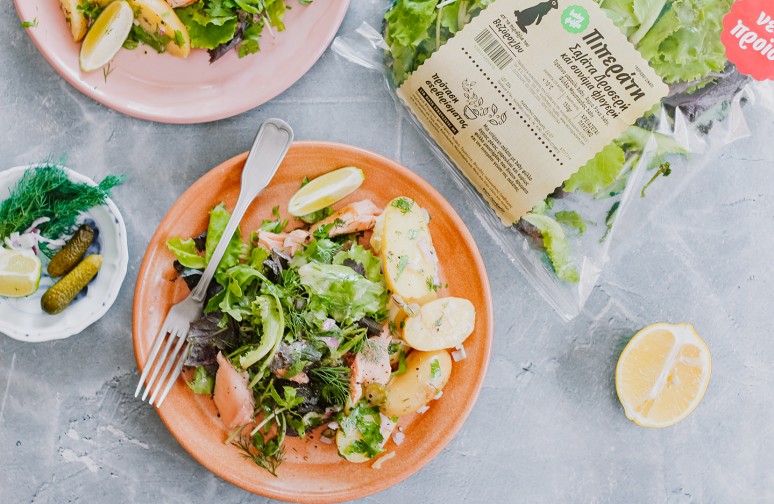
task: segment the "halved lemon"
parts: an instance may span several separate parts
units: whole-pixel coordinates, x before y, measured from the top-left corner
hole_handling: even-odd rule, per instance
[[[84,38],[80,53],[80,66],[82,71],[87,72],[97,70],[109,62],[121,48],[132,27],[134,16],[132,9],[126,1],[116,1],[109,4],[98,17]]]
[[[23,297],[31,295],[37,291],[39,285],[42,267],[40,259],[31,251],[8,250],[0,248],[0,296],[5,297]]]
[[[708,348],[690,323],[677,324],[657,323],[644,328],[635,335],[622,352],[616,368],[616,390],[627,417],[638,425],[645,427],[665,427],[673,425],[688,416],[700,404],[708,385],[711,372],[711,356]]]
[[[363,171],[358,168],[349,166],[337,169],[322,175],[312,180],[297,191],[289,201],[288,210],[293,217],[300,217],[318,211],[333,204],[347,196],[359,188],[365,178]]]

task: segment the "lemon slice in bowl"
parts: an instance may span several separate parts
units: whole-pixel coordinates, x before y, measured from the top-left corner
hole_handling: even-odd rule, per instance
[[[126,1],[116,1],[109,4],[98,17],[84,38],[80,53],[80,66],[82,71],[87,72],[97,70],[109,62],[121,48],[131,29],[134,17],[132,9]]]
[[[337,169],[317,177],[302,187],[293,195],[288,204],[288,212],[295,217],[300,217],[315,212],[331,205],[342,199],[358,189],[365,179],[362,169],[350,166]]]
[[[649,326],[638,332],[627,345],[619,358],[616,370],[616,390],[627,417],[638,425],[645,427],[665,427],[673,425],[686,417],[698,406],[708,386],[711,372],[711,356],[708,348],[690,323],[677,324],[657,323]]]
[[[0,297],[26,297],[36,292],[39,285],[42,267],[40,259],[31,251],[8,250],[0,248]]]

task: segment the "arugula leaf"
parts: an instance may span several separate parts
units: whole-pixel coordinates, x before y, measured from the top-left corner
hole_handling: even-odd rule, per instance
[[[182,241],[178,236],[167,241],[166,244],[168,248],[176,257],[179,262],[184,266],[188,268],[199,269],[203,269],[206,267],[205,258],[200,255],[199,254],[196,248],[195,241],[191,238]]]
[[[196,366],[195,373],[193,378],[190,382],[186,382],[189,388],[196,394],[212,394],[214,387],[214,377],[208,374],[206,370],[203,366]]]
[[[625,159],[624,151],[614,143],[606,146],[582,167],[565,182],[565,190],[569,192],[581,191],[591,194],[595,194],[615,181],[623,168]]]
[[[537,214],[527,213],[522,218],[537,228],[541,233],[546,250],[558,278],[567,282],[576,283],[579,281],[579,275],[572,261],[572,251],[567,241],[566,235],[557,221],[547,216]]]

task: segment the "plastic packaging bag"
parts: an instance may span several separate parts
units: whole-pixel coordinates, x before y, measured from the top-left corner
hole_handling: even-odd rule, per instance
[[[716,158],[721,148],[750,134],[745,119],[745,110],[750,107],[764,106],[774,111],[774,90],[770,81],[760,82],[739,74],[725,59],[719,37],[720,21],[732,2],[720,0],[702,12],[706,19],[696,20],[691,4],[703,0],[689,0],[678,4],[683,10],[677,13],[668,5],[658,17],[652,16],[650,28],[625,21],[627,13],[616,11],[628,2],[601,2],[603,8],[631,40],[640,40],[635,46],[643,53],[650,52],[650,63],[670,86],[670,93],[658,107],[641,119],[514,225],[505,225],[475,188],[433,140],[395,92],[400,82],[493,0],[427,0],[412,3],[411,10],[432,4],[434,11],[424,10],[424,21],[399,0],[386,13],[383,34],[364,22],[354,33],[338,37],[331,46],[335,52],[353,62],[384,73],[387,86],[402,113],[421,133],[471,204],[477,217],[494,241],[563,318],[569,320],[578,314],[595,286],[608,259],[609,248],[628,208],[633,205],[655,205],[665,193],[674,196],[701,167]],[[389,33],[396,23],[421,23],[429,21],[426,29],[413,27],[412,42],[407,46],[395,41]],[[657,197],[646,197],[652,186],[671,186],[668,191],[658,191]],[[710,55],[704,60],[688,49],[695,44]]]

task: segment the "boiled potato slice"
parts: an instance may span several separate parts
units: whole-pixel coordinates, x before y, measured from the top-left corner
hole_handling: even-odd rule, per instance
[[[448,381],[452,367],[452,360],[446,349],[433,352],[412,351],[406,359],[407,370],[405,374],[396,376],[386,385],[386,400],[380,407],[381,412],[388,416],[400,416],[415,412],[432,400]]]
[[[475,325],[475,308],[469,300],[462,298],[446,297],[429,302],[422,306],[418,315],[406,318],[403,324],[402,338],[412,348],[423,351],[431,351],[458,347],[473,332]]]
[[[383,213],[380,239],[382,267],[388,288],[402,298],[403,302],[423,304],[436,298],[436,284],[438,280],[438,262],[426,220],[426,214],[416,202],[406,197],[399,197],[390,202]]]
[[[71,31],[74,41],[78,42],[82,40],[87,31],[88,26],[88,22],[82,11],[77,8],[81,0],[60,0],[60,5]]]
[[[172,40],[166,45],[166,52],[177,57],[186,58],[189,54],[191,49],[189,33],[174,11],[174,9],[164,0],[127,0],[135,13],[135,16],[142,28],[151,33],[158,33],[168,35]],[[182,39],[182,44],[178,45],[176,34],[179,32]]]

